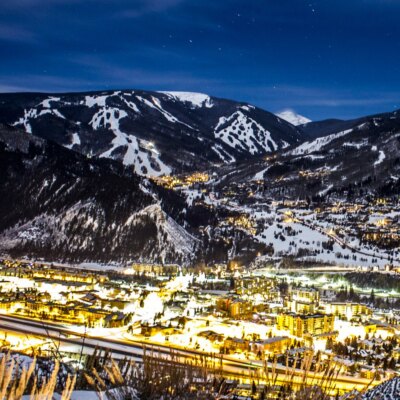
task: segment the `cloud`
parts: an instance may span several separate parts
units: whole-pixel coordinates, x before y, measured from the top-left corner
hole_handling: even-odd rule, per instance
[[[132,2],[128,3],[128,6],[122,9],[117,12],[117,16],[128,18],[136,18],[151,13],[156,13],[163,12],[169,9],[177,6],[185,0],[137,0],[133,2],[134,6],[132,8]]]
[[[185,0],[113,0],[112,4],[113,8],[126,5],[126,9],[134,12],[136,9],[138,12],[147,11],[162,11],[175,6],[184,1]],[[110,0],[2,0],[1,4],[3,8],[12,9],[26,7],[46,7],[50,5],[67,5],[84,4],[89,2],[96,3],[110,4]]]
[[[14,42],[35,43],[37,42],[37,38],[34,33],[24,28],[14,25],[0,24],[0,40],[10,41]]]
[[[15,76],[4,76],[0,77],[0,92],[23,92],[27,91],[44,92],[58,92],[115,89],[173,90],[192,91],[206,90],[218,87],[220,83],[218,80],[210,79],[203,77],[196,77],[183,71],[170,71],[163,73],[156,71],[151,71],[146,69],[121,67],[114,65],[105,63],[98,65],[93,61],[93,69],[87,79],[77,79],[72,76],[68,77],[61,75],[30,74],[17,77]],[[86,68],[91,69],[89,60]]]
[[[30,74],[18,77],[14,76],[0,76],[0,92],[57,92],[70,91],[91,90],[95,90],[97,87],[95,83],[85,80],[51,75]]]
[[[29,7],[47,7],[50,5],[67,5],[72,4],[82,3],[82,0],[2,0],[1,6],[7,9],[19,9]],[[100,1],[102,0],[86,0],[87,2],[91,1],[93,2]]]

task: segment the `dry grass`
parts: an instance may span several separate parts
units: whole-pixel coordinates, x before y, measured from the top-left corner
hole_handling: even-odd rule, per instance
[[[294,360],[293,367],[289,366],[289,360],[286,356],[285,372],[283,389],[282,392],[286,393],[285,399],[302,400],[329,400],[338,398],[336,384],[337,378],[343,371],[343,366],[337,366],[339,365],[330,358],[324,363],[312,349],[304,352],[303,356],[300,360],[297,354]],[[264,376],[267,383],[264,390],[265,398],[274,391],[277,385],[279,376],[277,369],[277,364],[275,360],[271,367],[264,363]],[[373,378],[364,388],[362,391],[355,391],[344,397],[348,400],[361,400],[362,396],[370,387],[373,381]],[[300,368],[294,368],[300,362]]]
[[[0,362],[0,400],[20,400],[24,394],[30,393],[29,400],[52,400],[57,382],[57,378],[59,370],[59,362],[55,361],[54,367],[50,376],[48,379],[40,379],[35,374],[36,358],[32,361],[28,368],[19,369],[14,360],[9,354],[4,354]],[[69,400],[75,385],[76,376],[68,376],[64,389],[61,395],[61,400]]]
[[[220,357],[198,357],[188,360],[171,351],[169,355],[164,356],[144,350],[143,363],[139,364],[126,360],[119,362],[113,361],[109,353],[106,357],[97,357],[85,374],[86,381],[98,394],[99,399],[120,400],[131,399],[162,400],[209,399],[234,399],[242,388],[226,384],[221,367],[222,363]],[[248,380],[253,381],[248,394],[252,399],[323,400],[334,400],[339,398],[335,383],[338,377],[342,372],[342,367],[330,359],[322,362],[317,354],[310,350],[300,356],[296,355],[292,365],[286,357],[286,364],[282,370],[282,364],[278,366],[277,362],[269,363],[265,362],[263,370],[256,372],[248,370]],[[371,384],[372,380],[361,392],[348,393],[343,399],[350,400],[360,400]]]
[[[211,394],[215,392],[216,377],[219,370],[219,361],[215,359],[211,360],[204,357],[198,357],[190,360],[182,358],[173,351],[165,357],[144,349],[143,363],[138,364],[132,361],[125,360],[118,363],[110,358],[105,362],[100,362],[98,368],[93,368],[85,375],[87,383],[98,392],[99,399],[106,398],[112,400],[133,399],[137,398],[149,400],[154,400],[162,398],[166,400],[179,399],[211,399],[216,398]]]

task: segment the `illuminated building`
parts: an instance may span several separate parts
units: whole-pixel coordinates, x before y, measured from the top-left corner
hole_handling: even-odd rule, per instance
[[[331,302],[326,304],[326,312],[345,319],[350,320],[354,317],[359,316],[368,316],[372,315],[372,311],[369,307],[364,304],[347,302]]]
[[[306,335],[317,335],[334,331],[334,322],[335,318],[334,315],[319,314],[303,315],[292,313],[284,313],[277,316],[277,330],[286,331],[295,336],[299,337],[303,337]]]
[[[319,306],[319,302],[320,298],[319,291],[313,288],[298,288],[290,290],[288,304],[287,304],[290,311],[295,313],[302,314],[314,314],[317,310]]]
[[[250,315],[253,311],[253,307],[250,302],[239,299],[232,297],[222,297],[217,300],[216,306],[218,311],[223,311],[227,313],[230,317],[235,318],[244,318]]]
[[[224,347],[230,352],[244,351],[248,351],[250,346],[250,344],[249,340],[244,340],[246,339],[227,337],[224,342]]]
[[[291,344],[291,339],[285,336],[278,336],[263,340],[259,340],[253,343],[252,346],[253,352],[256,353],[260,351],[262,353],[270,353],[279,354],[283,353],[287,349],[288,349]]]
[[[271,279],[263,277],[259,277],[245,277],[237,279],[235,283],[236,291],[237,294],[242,295],[246,294],[247,295],[261,294],[265,297],[275,297],[275,292],[271,293],[275,286],[275,282]]]
[[[179,271],[179,266],[175,264],[155,264],[137,263],[132,264],[131,269],[128,269],[125,273],[128,275],[136,273],[138,274],[153,275],[176,275]]]

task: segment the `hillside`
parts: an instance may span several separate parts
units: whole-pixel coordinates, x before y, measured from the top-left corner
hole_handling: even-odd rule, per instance
[[[301,198],[330,195],[335,196],[339,199],[362,197],[366,194],[388,196],[399,194],[400,162],[400,112],[396,112],[362,118],[358,125],[353,126],[354,122],[348,122],[347,129],[328,134],[305,142],[287,151],[284,151],[266,159],[260,158],[247,163],[243,163],[233,168],[228,166],[224,175],[221,179],[222,185],[230,185],[238,181],[242,182],[263,181],[267,193],[274,198]]]
[[[235,229],[219,227],[219,221],[236,212],[210,209],[200,204],[188,205],[185,198],[171,190],[167,190],[137,175],[120,163],[107,159],[88,158],[76,152],[17,129],[2,125],[0,129],[0,167],[3,172],[0,177],[0,251],[19,256],[71,261],[126,262],[130,260],[160,263],[176,263],[191,265],[200,262],[218,262],[225,261],[229,252],[233,256],[250,254],[259,251],[262,245],[257,245],[251,237]]]

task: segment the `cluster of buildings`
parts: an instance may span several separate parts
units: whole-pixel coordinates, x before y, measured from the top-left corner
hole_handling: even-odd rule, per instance
[[[122,326],[128,323],[130,319],[130,314],[125,312],[129,303],[118,295],[119,290],[110,283],[107,275],[73,269],[48,267],[39,265],[28,265],[6,261],[0,267],[0,309],[3,313],[43,320],[60,322],[91,327],[113,327]]]
[[[268,278],[257,276],[251,276],[236,279],[235,291],[219,297],[216,301],[216,310],[219,315],[242,321],[256,320],[261,324],[270,328],[263,337],[252,340],[247,340],[242,337],[230,338],[228,347],[230,351],[242,351],[245,346],[250,349],[262,343],[267,344],[263,352],[279,352],[290,349],[295,344],[309,347],[320,350],[326,350],[327,343],[344,340],[342,338],[355,336],[364,338],[365,335],[392,336],[397,334],[397,325],[389,327],[384,321],[381,316],[377,319],[373,319],[374,310],[367,302],[337,301],[333,291],[328,291],[312,287],[303,287],[295,284],[282,288],[276,278]]]
[[[166,188],[171,189],[181,189],[191,187],[198,187],[205,183],[209,181],[210,177],[209,177],[208,173],[202,172],[197,172],[187,175],[174,175],[176,176],[168,175],[163,175],[159,177],[153,177],[152,179],[158,184]]]
[[[309,211],[315,215],[315,222],[316,226],[324,227],[329,226],[333,229],[338,236],[349,240],[356,239],[362,244],[369,246],[373,250],[380,252],[385,251],[395,259],[397,258],[397,252],[395,251],[400,245],[400,210],[398,205],[383,199],[378,199],[374,202],[354,204],[344,202],[331,204],[327,203],[324,207],[318,207]]]
[[[392,360],[386,352],[385,360],[376,357],[371,353],[380,347],[391,349],[400,355],[396,342],[398,333],[397,316],[389,318],[365,302],[337,301],[334,291],[287,281],[278,275],[270,276],[249,273],[237,268],[226,268],[217,275],[206,271],[184,272],[177,266],[170,265],[163,268],[149,264],[134,264],[120,272],[91,272],[68,268],[59,268],[43,265],[26,264],[4,261],[0,266],[0,312],[45,321],[54,321],[89,329],[115,329],[134,340],[155,343],[168,343],[171,347],[175,346],[257,360],[261,360],[311,348],[318,350],[327,358],[337,357],[336,361],[348,366],[348,370],[354,373],[355,365],[376,369],[382,365],[396,367],[397,358]],[[357,346],[357,353],[340,347],[346,340]]]

